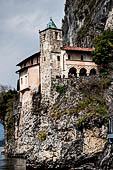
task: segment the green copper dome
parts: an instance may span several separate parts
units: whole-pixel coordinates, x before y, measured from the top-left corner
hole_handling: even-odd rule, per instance
[[[50,20],[48,24],[47,23],[47,28],[53,28],[57,29],[56,25],[55,24],[52,19],[51,17]]]

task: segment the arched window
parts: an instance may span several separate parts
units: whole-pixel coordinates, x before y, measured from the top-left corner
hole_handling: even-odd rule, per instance
[[[87,72],[85,68],[81,68],[79,75],[80,76],[87,76]]]
[[[90,71],[90,75],[96,75],[96,70],[95,69],[91,69]]]
[[[68,77],[77,77],[77,72],[76,68],[72,67],[73,68],[70,68],[68,75]]]

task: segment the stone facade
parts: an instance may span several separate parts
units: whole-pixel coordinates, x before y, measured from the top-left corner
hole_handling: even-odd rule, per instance
[[[60,58],[61,54],[62,38],[62,31],[58,29],[53,29],[49,28],[51,29],[47,29],[40,32],[40,48],[41,52],[40,59],[40,67],[41,85],[41,90],[42,98],[45,99],[49,98],[50,97],[51,81],[52,78],[56,78],[56,75],[59,75],[60,77],[61,73]]]

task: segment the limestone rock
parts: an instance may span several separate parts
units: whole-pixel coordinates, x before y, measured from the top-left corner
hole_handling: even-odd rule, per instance
[[[96,35],[97,35],[103,32],[104,30],[109,29],[113,29],[113,19],[112,21],[113,15],[113,1],[111,0],[90,0],[86,1],[80,0],[81,1],[75,0],[68,0],[66,1],[65,10],[65,16],[63,22],[63,27],[62,25],[63,31],[63,45],[70,46],[90,47],[92,46],[92,41]]]

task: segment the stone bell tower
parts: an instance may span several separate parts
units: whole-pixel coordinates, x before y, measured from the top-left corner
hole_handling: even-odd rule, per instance
[[[48,24],[47,25],[46,29],[43,30],[39,32],[40,34],[40,65],[41,83],[41,89],[42,99],[47,102],[51,100],[51,79],[61,75],[60,58],[61,54],[62,40],[62,30],[57,28],[55,24],[52,19],[51,17],[50,20]]]

